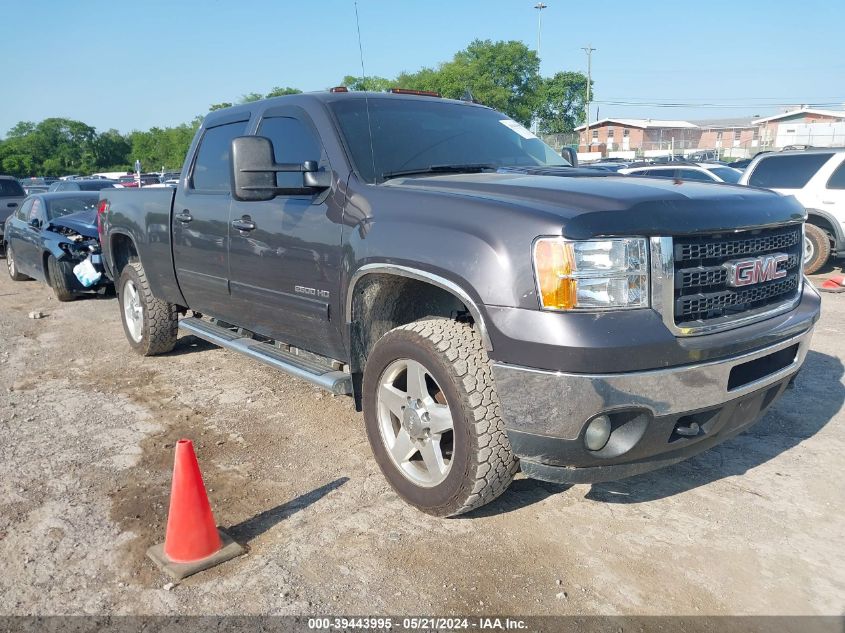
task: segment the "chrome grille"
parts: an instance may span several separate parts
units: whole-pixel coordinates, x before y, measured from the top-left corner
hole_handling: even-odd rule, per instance
[[[787,303],[795,299],[800,288],[801,273],[802,233],[800,225],[736,233],[674,238],[674,323],[685,328],[704,326],[717,320],[721,322]],[[785,277],[752,285],[735,288],[729,286],[727,264],[738,259],[746,259],[781,252],[789,257],[779,264],[776,270],[787,273]]]

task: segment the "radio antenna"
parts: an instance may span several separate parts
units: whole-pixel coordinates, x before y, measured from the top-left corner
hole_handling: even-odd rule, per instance
[[[365,104],[367,117],[371,157],[371,162],[374,180],[378,180],[378,176],[376,173],[373,136],[372,129],[372,124],[369,105],[369,99],[365,92]],[[360,59],[362,73],[361,84],[361,88],[366,90],[366,74],[365,69],[359,18],[357,0],[354,3]]]
[[[354,4],[356,20],[356,24],[358,40],[360,60],[362,73],[362,83],[366,81],[366,76],[364,62],[360,25],[357,2],[356,0]]]

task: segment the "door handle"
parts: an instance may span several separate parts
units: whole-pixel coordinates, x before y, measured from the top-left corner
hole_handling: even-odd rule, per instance
[[[256,228],[256,224],[252,221],[250,216],[246,215],[241,218],[232,221],[232,226],[238,230],[244,232],[248,232],[253,230]]]
[[[194,217],[190,213],[188,209],[184,209],[180,214],[176,216],[177,220],[183,223],[188,223],[192,221]]]
[[[7,204],[7,207],[12,208],[17,207],[18,205],[18,203],[12,202]]]

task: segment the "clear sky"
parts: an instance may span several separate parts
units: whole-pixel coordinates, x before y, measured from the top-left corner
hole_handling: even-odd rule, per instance
[[[143,0],[135,3],[110,0],[0,0],[0,57],[4,70],[0,90],[0,137],[17,121],[59,116],[81,120],[102,130],[114,127],[122,131],[177,124],[207,111],[210,103],[237,100],[241,95],[287,85],[315,91],[337,84],[345,74],[361,74],[353,0]],[[581,47],[592,44],[596,100],[591,117],[712,118],[781,112],[777,104],[826,103],[838,109],[845,103],[845,3],[840,0],[650,1],[601,2],[545,0],[548,8],[542,11],[541,70],[545,76],[560,70],[586,70],[586,56]],[[536,0],[358,0],[367,75],[390,76],[447,60],[474,39],[519,39],[533,48],[538,44]],[[684,107],[672,108],[644,105],[655,102],[682,102]],[[627,107],[601,101],[644,104]],[[704,103],[733,107],[692,107]]]

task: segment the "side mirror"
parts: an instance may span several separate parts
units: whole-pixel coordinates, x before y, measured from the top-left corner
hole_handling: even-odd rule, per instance
[[[31,218],[28,223],[30,227],[35,228],[37,229],[41,227],[41,222],[42,221],[37,218]]]
[[[574,167],[578,167],[578,159],[576,150],[570,147],[564,146],[561,150],[561,156],[569,162]]]
[[[270,200],[287,190],[276,187],[276,172],[303,172],[303,188],[325,189],[331,186],[331,175],[327,172],[318,170],[317,161],[306,161],[301,164],[294,163],[280,164],[275,163],[273,144],[268,138],[259,136],[244,136],[233,139],[231,147],[231,159],[233,183],[233,197],[240,201],[263,201]]]

